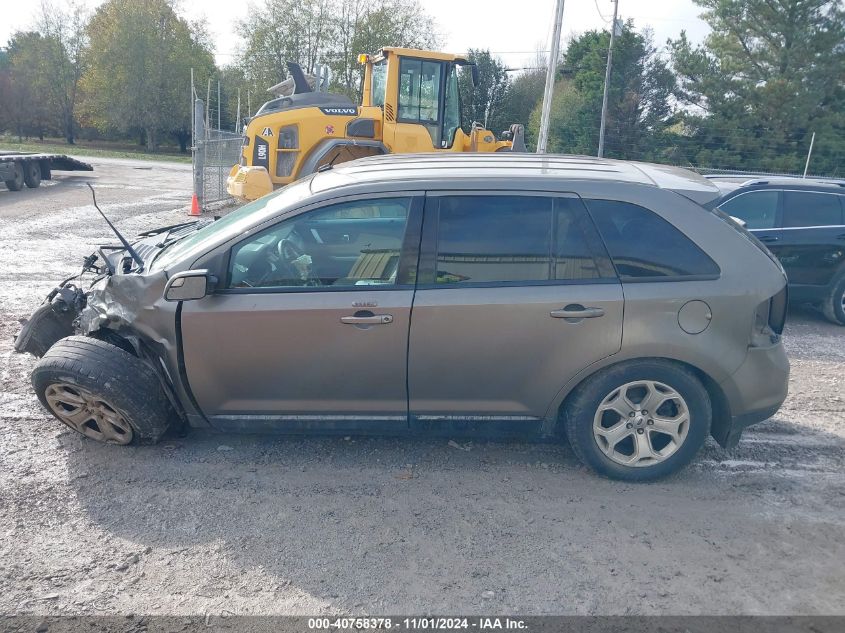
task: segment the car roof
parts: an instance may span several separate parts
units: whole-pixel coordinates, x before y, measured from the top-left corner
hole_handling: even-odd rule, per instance
[[[759,189],[787,187],[810,191],[820,191],[845,193],[845,180],[830,178],[804,178],[797,176],[764,176],[734,175],[709,175],[705,177],[716,185],[724,195],[743,189]]]
[[[595,181],[618,182],[662,188],[678,192],[702,204],[719,197],[721,192],[712,182],[691,171],[671,166],[575,155],[517,153],[506,152],[486,153],[432,153],[421,154],[390,154],[364,158],[341,164],[317,174],[311,181],[311,190],[315,193],[353,183],[381,183],[388,181],[436,182],[438,188],[448,187],[448,183],[466,179],[481,180],[511,181],[524,179],[564,181]]]

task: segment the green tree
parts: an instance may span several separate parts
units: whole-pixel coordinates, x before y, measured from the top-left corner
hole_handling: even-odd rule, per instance
[[[433,21],[427,14],[418,0],[265,0],[248,18],[239,24],[239,30],[243,43],[237,64],[249,90],[256,96],[256,105],[269,87],[287,78],[286,61],[298,62],[306,72],[314,73],[318,63],[330,67],[334,90],[359,98],[361,68],[357,61],[358,54],[375,52],[384,46],[396,46],[414,48],[429,48],[438,45],[438,35]]]
[[[17,32],[11,37],[6,51],[4,69],[4,83],[6,87],[0,94],[0,109],[4,112],[8,127],[16,132],[20,141],[25,136],[36,135],[42,139],[45,133],[52,131],[49,103],[50,88],[44,75],[41,71],[48,44],[39,32]]]
[[[817,133],[812,168],[821,173],[840,173],[845,151],[845,12],[841,0],[695,0],[705,11],[702,16],[713,30],[702,46],[692,46],[685,34],[670,43],[673,65],[679,79],[677,97],[684,106],[684,152],[690,162],[704,166],[739,169],[757,169],[794,172],[802,170],[812,131]]]
[[[497,57],[492,55],[489,50],[479,50],[469,49],[468,60],[476,64],[478,79],[474,85],[470,68],[463,68],[459,78],[463,127],[467,133],[472,122],[480,122],[488,129],[497,134],[508,127],[502,116],[505,97],[508,85],[508,77],[504,63]]]
[[[500,119],[506,128],[515,123],[524,124],[526,132],[526,144],[530,150],[536,143],[536,129],[529,124],[533,112],[541,102],[543,95],[545,83],[545,70],[534,68],[521,73],[509,81],[501,107]]]
[[[89,23],[87,31],[90,41],[86,70],[81,82],[85,90],[85,111],[91,122],[101,130],[138,135],[150,150],[155,151],[164,136],[172,133],[179,142],[182,150],[186,151],[191,114],[189,103],[190,70],[194,69],[198,85],[204,85],[205,78],[214,73],[215,66],[203,25],[189,23],[177,15],[168,0],[109,0],[99,7]]]
[[[331,0],[266,0],[251,11],[248,18],[239,23],[238,28],[243,44],[239,57],[239,64],[253,91],[257,94],[265,94],[267,89],[287,77],[286,61],[298,62],[306,72],[313,72],[318,61],[325,56],[332,41],[334,28],[331,9]]]
[[[613,67],[609,84],[605,152],[606,156],[631,159],[662,160],[666,158],[666,148],[670,143],[666,130],[672,118],[671,98],[675,83],[674,76],[657,52],[649,30],[635,32],[632,21],[628,21],[614,41]],[[564,66],[559,69],[550,119],[550,151],[587,154],[597,154],[605,70],[610,35],[608,31],[588,31],[570,42],[564,56]],[[540,117],[537,113],[532,119],[532,135],[536,135]]]

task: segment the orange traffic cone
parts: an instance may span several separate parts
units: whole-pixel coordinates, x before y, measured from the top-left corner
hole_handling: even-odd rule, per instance
[[[201,211],[196,193],[195,192],[192,196],[190,212],[190,216],[201,216]]]

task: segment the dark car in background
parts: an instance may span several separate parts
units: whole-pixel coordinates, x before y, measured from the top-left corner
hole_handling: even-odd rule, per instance
[[[783,265],[788,277],[790,301],[796,303],[810,303],[818,307],[830,321],[845,326],[845,181],[780,177],[774,178],[710,177],[723,193],[722,197],[713,204],[727,214],[742,221],[747,229],[770,249]]]

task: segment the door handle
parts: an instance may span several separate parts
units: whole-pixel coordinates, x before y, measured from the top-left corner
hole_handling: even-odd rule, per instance
[[[569,305],[562,309],[551,311],[550,316],[554,318],[573,319],[594,318],[604,316],[605,312],[603,308],[589,307],[585,307],[578,304],[572,304],[574,305]]]
[[[770,243],[774,242],[779,241],[779,237],[777,236],[765,235],[760,237],[759,238],[760,241],[766,243]]]
[[[362,325],[389,324],[393,322],[393,316],[389,314],[381,314],[379,315],[357,316],[345,316],[341,317],[341,322],[345,324]]]

